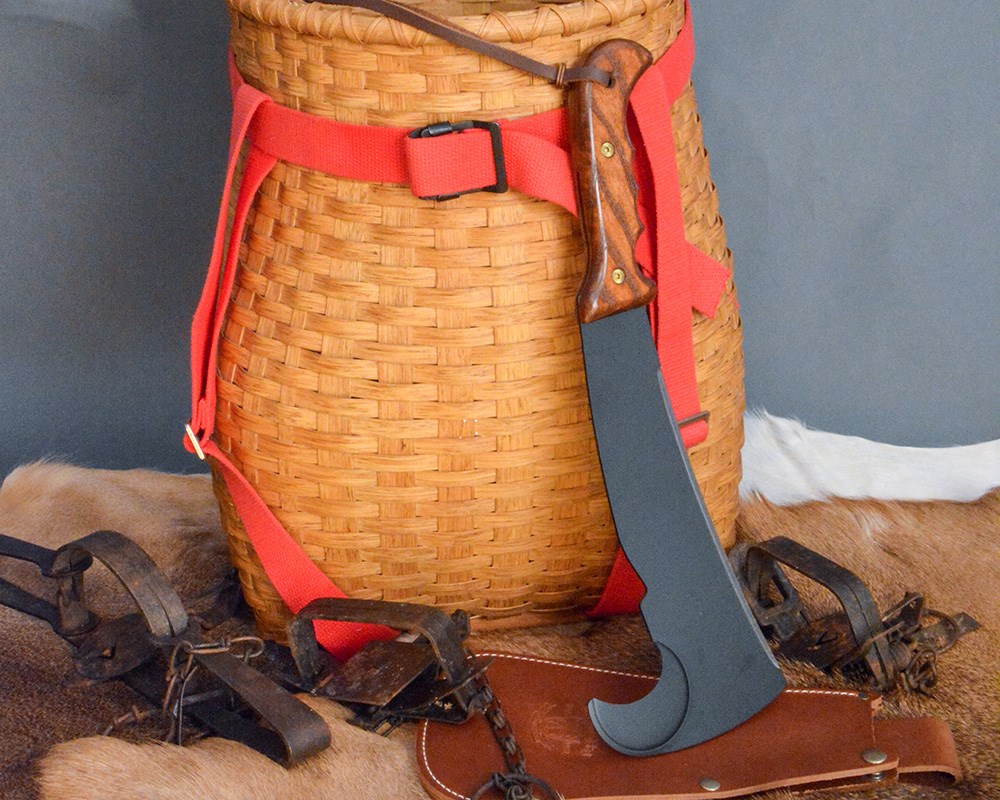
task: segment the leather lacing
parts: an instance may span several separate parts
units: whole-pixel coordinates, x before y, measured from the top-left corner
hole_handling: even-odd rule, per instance
[[[570,67],[563,63],[554,66],[531,58],[513,50],[485,40],[469,31],[459,28],[444,18],[392,0],[339,0],[336,4],[325,0],[307,0],[311,2],[351,6],[370,10],[435,36],[455,45],[481,54],[554,83],[558,87],[577,82],[590,81],[605,86],[610,85],[611,77],[610,72],[586,65]]]

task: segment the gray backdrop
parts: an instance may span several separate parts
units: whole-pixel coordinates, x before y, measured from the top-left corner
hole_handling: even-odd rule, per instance
[[[695,2],[696,83],[713,173],[735,260],[744,321],[747,402],[822,429],[905,445],[944,446],[1000,439],[1000,275],[998,271],[1000,179],[1000,7],[995,0],[942,4],[925,0],[806,2]]]
[[[937,446],[1000,438],[1000,404],[997,400],[1000,291],[996,274],[998,186],[998,12],[995,0],[952,4],[944,14],[939,2],[783,2],[696,0],[694,10],[698,58],[695,77],[712,165],[737,266],[746,335],[748,403],[817,427],[903,444]],[[188,412],[187,331],[210,245],[228,135],[223,0],[177,3],[130,0],[0,0],[0,132],[4,142],[0,174],[0,475],[19,462],[52,455],[95,466],[199,469],[179,443]]]

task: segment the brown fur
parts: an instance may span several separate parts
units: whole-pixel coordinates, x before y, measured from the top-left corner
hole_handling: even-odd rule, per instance
[[[781,509],[760,501],[745,505],[740,520],[740,536],[754,540],[784,534],[833,557],[861,574],[884,608],[908,589],[924,592],[933,607],[946,611],[967,610],[985,626],[940,658],[940,682],[932,699],[893,694],[887,698],[886,713],[939,715],[951,723],[967,777],[961,786],[941,792],[887,786],[878,798],[1000,798],[1000,769],[995,752],[1000,689],[997,680],[1000,646],[997,587],[1000,576],[1000,494],[970,504],[839,501]],[[309,700],[329,720],[335,747],[301,767],[287,772],[236,744],[209,739],[186,748],[94,736],[60,744],[41,763],[39,783],[44,800],[138,798],[154,800],[213,800],[253,798],[384,800],[425,798],[415,781],[412,730],[403,729],[387,740],[364,734],[345,723],[341,712],[332,702]],[[224,567],[214,505],[207,482],[200,478],[177,478],[154,473],[100,473],[47,465],[12,474],[0,490],[0,531],[50,542],[73,538],[94,528],[115,527],[137,538],[190,592],[217,580]],[[8,714],[22,714],[21,724],[0,721],[0,740],[5,743],[0,763],[8,780],[0,779],[0,795],[11,800],[29,797],[26,780],[9,782],[42,754],[48,743],[85,734],[128,707],[134,698],[114,684],[88,689],[85,700],[60,684],[69,670],[64,648],[39,672],[38,644],[53,639],[39,624],[10,641],[11,626],[23,625],[11,612],[0,612],[4,643],[0,658],[0,700]],[[635,618],[478,636],[477,644],[598,665],[655,670],[655,659]],[[807,668],[784,665],[793,684],[829,685],[837,682]],[[33,728],[30,744],[7,736],[26,727]],[[35,665],[32,670],[18,670],[22,660]],[[59,716],[71,716],[76,729]]]
[[[109,737],[95,737],[57,746],[44,763],[40,780],[45,800],[76,800],[84,798],[139,798],[146,800],[325,800],[373,798],[426,798],[417,778],[415,756],[409,732],[398,731],[388,738],[371,735],[345,722],[346,711],[333,702],[307,697],[303,698],[325,718],[335,735],[330,750],[289,771],[242,745],[220,739],[207,739],[187,748],[158,744],[131,744]]]
[[[0,487],[0,532],[53,548],[98,529],[110,529],[124,533],[143,547],[156,562],[172,570],[171,579],[183,582],[187,567],[186,559],[177,558],[177,550],[184,550],[191,563],[210,565],[209,572],[219,574],[218,557],[224,553],[225,543],[220,533],[217,508],[212,500],[210,478],[206,475],[173,475],[147,470],[112,471],[84,469],[54,462],[38,462],[16,469],[7,476]],[[204,570],[193,576],[197,582],[205,578]]]

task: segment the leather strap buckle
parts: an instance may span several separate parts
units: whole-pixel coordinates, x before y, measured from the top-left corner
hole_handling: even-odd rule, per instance
[[[434,123],[412,131],[407,135],[412,139],[432,138],[457,133],[471,129],[481,129],[489,132],[491,139],[492,153],[496,179],[494,184],[441,195],[419,196],[423,199],[441,201],[453,199],[465,194],[483,191],[495,193],[505,193],[508,189],[508,184],[499,123],[492,121],[467,120],[453,123],[449,122]]]

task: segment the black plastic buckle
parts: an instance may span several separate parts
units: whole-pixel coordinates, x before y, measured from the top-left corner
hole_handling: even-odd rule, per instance
[[[437,137],[476,128],[486,130],[490,133],[496,181],[493,185],[469,189],[447,195],[421,196],[421,199],[442,201],[453,199],[465,194],[483,191],[495,193],[505,193],[508,188],[504,156],[502,146],[500,125],[496,122],[490,121],[468,120],[453,123],[449,122],[434,123],[410,132],[408,137],[416,139]]]

